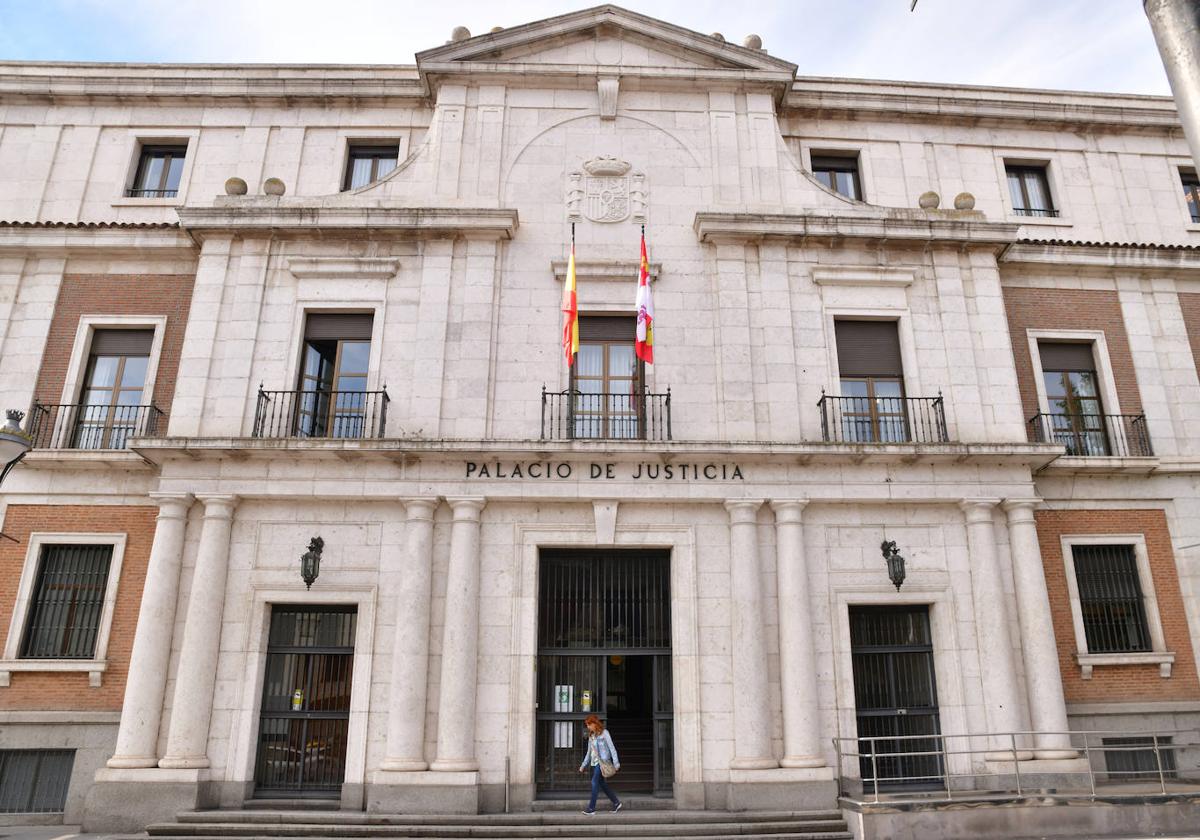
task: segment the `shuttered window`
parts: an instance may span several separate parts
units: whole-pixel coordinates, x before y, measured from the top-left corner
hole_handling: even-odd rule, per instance
[[[345,313],[309,313],[306,318],[305,335],[306,340],[370,340],[372,336],[373,314]]]
[[[1134,548],[1130,545],[1075,545],[1071,548],[1088,653],[1113,653],[1151,651],[1151,641],[1147,623],[1143,593]]]
[[[33,593],[21,654],[22,658],[91,659],[94,655],[113,549],[111,545],[47,545],[43,549]]]
[[[1070,371],[1095,371],[1095,364],[1091,342],[1079,343],[1039,341],[1038,346],[1042,370],[1059,372]]]
[[[580,341],[623,341],[634,342],[636,337],[636,317],[632,315],[607,316],[609,315],[579,316],[579,335]]]
[[[865,321],[837,320],[835,324],[835,329],[840,375],[844,377],[899,377],[903,374],[897,321]]]
[[[58,813],[63,812],[73,766],[74,750],[15,749],[11,750],[0,750],[0,813]]]
[[[97,329],[93,334],[91,345],[91,355],[132,356],[150,356],[154,337],[154,329]]]

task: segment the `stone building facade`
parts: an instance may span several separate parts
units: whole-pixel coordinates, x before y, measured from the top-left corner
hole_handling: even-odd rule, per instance
[[[368,812],[491,812],[577,791],[583,715],[604,712],[630,748],[628,785],[691,810],[832,807],[841,781],[863,779],[859,737],[942,736],[949,748],[941,763],[899,762],[892,781],[1003,772],[1060,777],[1105,767],[1072,732],[1170,733],[1180,747],[1200,723],[1195,545],[1200,544],[1200,214],[1194,169],[1168,98],[806,78],[754,39],[742,47],[609,5],[433,47],[412,66],[299,67],[0,64],[0,387],[5,407],[26,409],[35,447],[5,481],[0,559],[0,753],[54,765],[66,792],[55,813],[93,828],[135,829],[183,809],[316,794]],[[630,362],[639,240],[644,225],[657,310],[653,366]],[[584,350],[572,372],[562,361],[560,299],[573,234]],[[299,571],[314,537],[321,537],[319,574],[307,587]],[[902,585],[889,580],[885,540],[907,561]],[[1180,774],[1194,757],[1182,747],[1171,754]]]

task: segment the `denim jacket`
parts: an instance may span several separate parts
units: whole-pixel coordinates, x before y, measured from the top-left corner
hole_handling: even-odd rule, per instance
[[[609,731],[605,729],[599,736],[589,736],[587,750],[580,766],[581,771],[589,765],[596,766],[602,761],[611,761],[617,768],[621,765]]]

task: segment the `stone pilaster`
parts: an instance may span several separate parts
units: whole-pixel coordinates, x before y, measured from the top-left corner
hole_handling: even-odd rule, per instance
[[[130,660],[115,753],[106,764],[112,768],[134,768],[158,766],[157,742],[165,694],[166,676],[171,649],[188,512],[193,498],[188,494],[150,494],[159,508]]]
[[[479,770],[475,754],[475,722],[479,619],[479,568],[480,516],[487,500],[477,497],[447,497],[453,516],[446,594],[438,722],[437,754],[429,769],[440,772],[473,772]]]
[[[1035,757],[1041,759],[1066,759],[1076,757],[1077,752],[1069,747],[1068,724],[1058,654],[1033,510],[1038,500],[1023,499],[1006,501],[1003,506],[1007,513],[1019,623],[1032,730],[1034,734]]]
[[[823,767],[826,763],[821,746],[821,733],[816,678],[816,665],[810,604],[810,590],[805,552],[802,517],[807,500],[772,501],[776,522],[777,566],[777,593],[779,620],[780,677],[783,713],[784,756],[780,762],[780,766],[795,768]]]
[[[392,668],[389,697],[386,755],[380,769],[387,771],[421,771],[428,768],[424,752],[431,594],[434,512],[438,503],[436,498],[412,498],[404,500],[407,517],[406,548],[399,568],[391,570],[401,582],[396,596],[396,623],[392,646]]]
[[[730,549],[732,608],[732,652],[734,735],[735,748],[730,767],[735,770],[752,770],[774,768],[779,765],[771,750],[771,726],[767,678],[767,655],[762,615],[761,571],[757,533],[757,514],[763,500],[731,500],[724,503],[730,517]]]
[[[207,750],[226,590],[232,518],[239,498],[231,495],[196,496],[204,505],[204,517],[180,652],[166,753],[159,763],[161,768],[182,769],[204,768],[209,766]]]

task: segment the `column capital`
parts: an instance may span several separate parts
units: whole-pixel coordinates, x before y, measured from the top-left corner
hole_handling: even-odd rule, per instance
[[[764,503],[764,499],[738,500],[733,499],[725,501],[724,505],[729,514],[731,523],[736,524],[756,521],[758,511]]]
[[[209,519],[231,519],[240,500],[240,496],[229,494],[197,494],[195,498],[204,505],[204,518]]]
[[[194,499],[191,493],[169,493],[151,492],[147,496],[159,506],[158,520],[171,519],[185,519]]]
[[[1007,499],[1002,502],[1001,506],[1008,515],[1010,522],[1028,521],[1034,518],[1033,512],[1036,507],[1041,504],[1042,500],[1038,498],[1026,498],[1024,499]]]
[[[964,512],[968,523],[989,522],[993,521],[994,511],[1000,503],[999,498],[969,498],[960,501],[959,506]]]
[[[432,521],[434,512],[440,501],[435,497],[402,497],[398,500],[404,505],[407,521]]]
[[[487,501],[486,497],[453,496],[449,496],[444,498],[452,510],[454,521],[465,521],[478,520],[481,512],[486,505]]]
[[[777,523],[801,523],[803,511],[809,502],[806,498],[801,500],[773,500],[768,503],[774,512]]]

